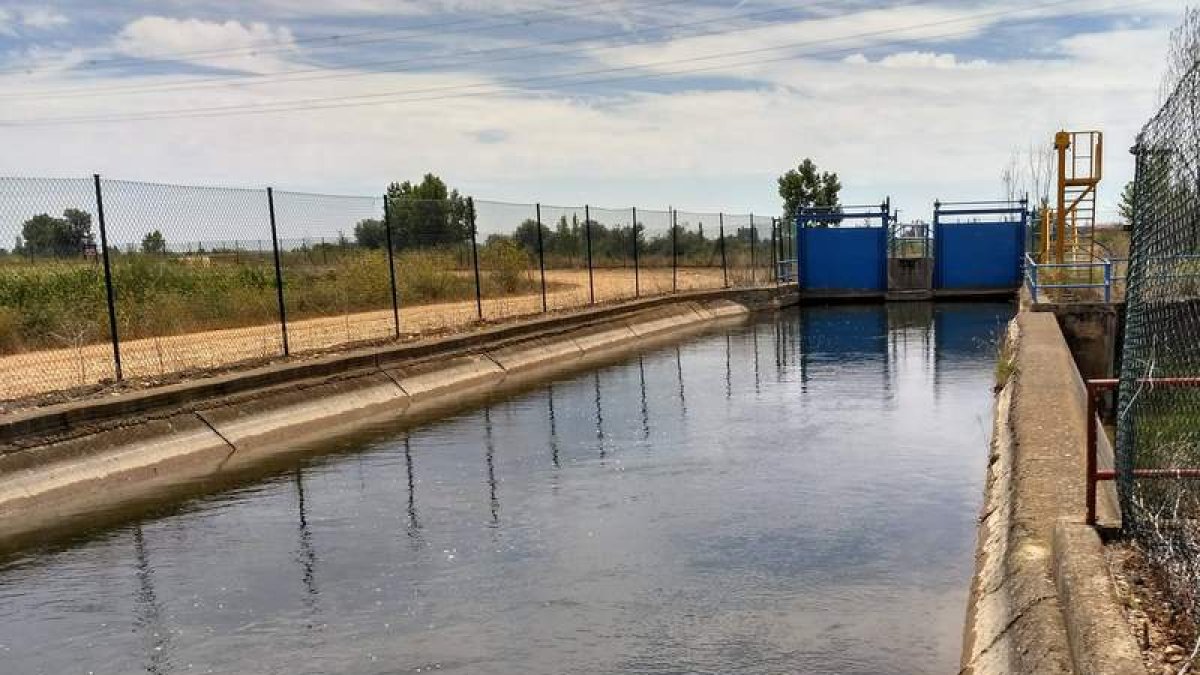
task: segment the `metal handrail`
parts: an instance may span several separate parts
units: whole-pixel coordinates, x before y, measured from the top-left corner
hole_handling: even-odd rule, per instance
[[[1030,254],[1025,253],[1025,278],[1031,292],[1032,298],[1035,303],[1039,301],[1039,294],[1042,289],[1071,289],[1104,288],[1104,302],[1111,302],[1113,279],[1113,263],[1108,257],[1096,262],[1084,263],[1037,263]],[[1053,269],[1093,269],[1100,268],[1103,272],[1103,283],[1044,283],[1039,280],[1039,272],[1042,268]]]

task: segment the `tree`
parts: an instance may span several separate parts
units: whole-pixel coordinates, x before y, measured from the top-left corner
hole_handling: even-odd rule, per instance
[[[142,253],[147,254],[161,255],[167,253],[167,246],[165,238],[160,231],[157,229],[145,235],[141,243],[141,249]]]
[[[805,158],[796,169],[790,170],[778,178],[778,191],[783,201],[783,215],[785,222],[793,223],[801,209],[813,207],[836,207],[840,205],[839,196],[842,186],[836,173],[828,172],[821,173],[814,162],[809,158]]]
[[[86,249],[95,244],[91,226],[91,215],[86,212],[71,208],[64,210],[62,218],[56,218],[46,214],[40,214],[26,221],[22,227],[23,251],[30,256],[37,255],[63,257],[82,255]]]
[[[470,236],[470,217],[472,206],[469,199],[460,195],[457,190],[450,190],[443,180],[432,174],[426,174],[421,183],[415,184],[408,181],[401,183],[393,183],[387,188],[388,212],[397,248],[424,246],[435,246],[462,242]]]
[[[387,242],[386,229],[383,221],[378,219],[364,219],[356,224],[354,230],[354,235],[355,241],[358,245],[366,248],[375,249],[384,248]]]
[[[537,221],[533,219],[525,219],[517,228],[514,233],[513,238],[524,250],[535,252],[538,250],[539,240],[539,225]],[[549,241],[551,234],[549,228],[541,224],[541,237],[543,247]]]
[[[1125,229],[1129,229],[1132,225],[1135,212],[1135,181],[1128,181],[1122,190],[1118,207],[1120,215],[1124,223]]]

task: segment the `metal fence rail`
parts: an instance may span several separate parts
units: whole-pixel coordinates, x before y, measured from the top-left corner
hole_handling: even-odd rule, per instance
[[[0,404],[107,386],[117,381],[157,382],[250,362],[461,329],[477,323],[667,293],[774,283],[782,238],[774,219],[742,214],[509,203],[474,199],[453,193],[434,199],[419,198],[397,186],[389,194],[370,197],[155,184],[95,178],[85,179],[0,178]]]

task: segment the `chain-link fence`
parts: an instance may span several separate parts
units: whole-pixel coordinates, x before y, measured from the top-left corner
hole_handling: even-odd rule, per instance
[[[1200,385],[1186,378],[1200,377],[1200,119],[1200,72],[1193,66],[1160,110],[1140,132],[1135,148],[1136,170],[1131,255],[1128,274],[1126,321],[1117,409],[1117,474],[1124,526],[1146,550],[1148,559],[1159,568],[1181,608],[1200,620],[1200,482],[1184,477],[1200,466]]]
[[[770,283],[779,250],[770,218],[630,208],[568,207],[477,200],[454,193],[428,195],[408,184],[390,186],[387,194],[374,197],[169,185],[98,179],[0,178],[0,401],[7,402],[130,380],[146,385],[249,362],[462,329],[476,323],[673,292]]]

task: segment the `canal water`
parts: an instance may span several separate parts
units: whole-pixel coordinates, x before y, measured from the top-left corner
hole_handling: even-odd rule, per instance
[[[907,673],[956,671],[987,452],[996,338],[1013,309],[1005,304],[908,304],[799,309],[641,355],[408,431],[397,429],[286,468],[264,480],[180,504],[44,549],[23,551],[0,561],[0,671],[7,673]]]

